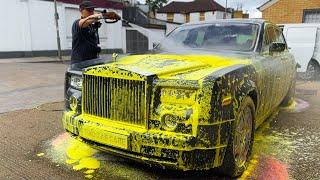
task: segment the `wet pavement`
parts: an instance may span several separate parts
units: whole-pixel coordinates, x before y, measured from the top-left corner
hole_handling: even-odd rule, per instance
[[[38,57],[34,58],[27,58],[5,59],[0,59],[0,114],[5,112],[23,109],[29,109],[46,103],[53,102],[63,101],[64,92],[64,75],[69,63],[69,57],[63,57],[63,61],[53,57]],[[112,60],[111,55],[101,55],[101,58]],[[118,57],[126,56],[126,54],[120,54]]]
[[[0,113],[16,110],[32,108],[39,105],[46,103],[59,101],[63,101],[64,78],[64,74],[67,67],[67,63],[39,63],[42,62],[57,62],[56,58],[22,58],[20,59],[10,59],[4,60],[0,59]]]
[[[49,103],[31,109],[8,112],[0,114],[0,179],[112,179],[201,179],[229,179],[218,175],[214,170],[185,172],[159,169],[129,160],[104,153],[93,149],[80,142],[75,140],[63,131],[61,121],[63,106],[62,101],[57,103]],[[320,82],[313,82],[297,81],[297,94],[295,106],[281,108],[276,112],[256,131],[253,154],[246,171],[240,179],[320,179]],[[57,85],[54,80],[55,71],[59,73],[65,68],[65,64],[48,65],[48,63],[38,63],[29,67],[11,64],[9,68],[24,71],[30,71],[35,67],[50,67],[48,73],[40,72],[44,78],[40,80],[34,79],[18,85],[22,92],[37,85],[37,81],[42,82],[43,86]],[[20,91],[7,81],[0,80],[6,83],[6,88],[13,92],[17,92],[17,98]],[[1,93],[6,94],[6,90],[0,89],[0,102],[5,102]],[[36,97],[38,93],[34,91],[29,98]],[[46,81],[51,73],[52,77],[50,81]],[[63,98],[60,93],[55,98]],[[53,100],[44,98],[48,102]],[[15,76],[23,77],[17,74]]]

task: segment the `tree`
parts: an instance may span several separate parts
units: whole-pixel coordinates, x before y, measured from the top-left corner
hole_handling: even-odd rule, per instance
[[[150,10],[154,13],[155,13],[155,10],[160,8],[164,6],[163,5],[167,3],[169,1],[167,0],[146,0],[146,4],[149,5]]]

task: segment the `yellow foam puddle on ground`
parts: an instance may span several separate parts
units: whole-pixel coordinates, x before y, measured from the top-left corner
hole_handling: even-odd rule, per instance
[[[71,164],[73,166],[73,170],[79,171],[80,170],[88,170],[83,173],[88,174],[84,176],[89,179],[93,178],[93,176],[94,170],[99,169],[100,165],[100,161],[93,156],[97,151],[79,140],[75,139],[71,139],[70,146],[67,147],[66,151],[68,159],[66,161],[67,164]]]
[[[251,160],[246,164],[248,164],[246,168],[246,170],[242,175],[242,176],[237,179],[241,180],[250,179],[251,175],[252,177],[253,172],[256,167],[258,163],[258,156],[256,155],[254,155]]]
[[[280,110],[283,110],[289,112],[301,112],[308,108],[309,107],[309,103],[301,99],[296,99],[289,105],[284,107],[280,107]]]
[[[44,155],[44,153],[38,153],[37,156],[40,157]]]
[[[90,179],[94,178],[93,177],[93,175],[89,175],[91,174],[87,175],[86,174],[85,178]]]
[[[294,110],[296,108],[297,104],[296,100],[292,101],[290,104],[290,105],[279,108],[282,110]]]
[[[97,159],[89,157],[85,157],[87,158],[82,158],[79,162],[79,164],[73,167],[74,170],[89,169],[98,169],[100,167],[100,163]]]
[[[66,162],[68,164],[74,164],[74,163],[78,162],[78,160],[72,159],[67,159]]]
[[[90,174],[94,173],[94,170],[89,170],[85,171],[85,174]]]
[[[51,148],[47,150],[46,154],[55,162],[61,164],[71,165],[73,170],[78,171],[82,170],[85,175],[84,178],[90,179],[94,177],[93,175],[96,170],[100,168],[100,161],[94,156],[98,151],[92,148],[78,139],[75,139],[71,137],[66,133],[60,135],[49,143]],[[39,153],[38,156],[43,156],[45,153]]]
[[[76,139],[71,139],[70,145],[67,148],[67,154],[68,158],[75,160],[79,160],[86,157],[89,157],[95,154],[96,152],[97,151],[84,143]]]

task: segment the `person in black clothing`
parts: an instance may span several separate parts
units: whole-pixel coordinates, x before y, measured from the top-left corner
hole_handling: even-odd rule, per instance
[[[83,62],[87,60],[97,59],[101,50],[102,49],[98,46],[99,42],[98,29],[100,27],[98,21],[103,18],[112,19],[119,19],[119,17],[116,13],[112,12],[102,13],[95,13],[93,9],[97,7],[90,1],[83,1],[80,5],[81,18],[74,21],[72,28],[72,44],[71,61],[71,65],[78,64]]]

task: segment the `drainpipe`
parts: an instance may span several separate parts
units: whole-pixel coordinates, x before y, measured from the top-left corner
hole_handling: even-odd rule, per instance
[[[224,19],[227,19],[227,4],[228,6],[227,1],[229,0],[226,0],[225,10]]]
[[[58,54],[58,58],[61,60],[62,60],[61,51],[61,46],[60,42],[59,29],[58,21],[59,17],[57,10],[57,4],[56,0],[54,0],[54,4],[55,12],[54,16],[55,18],[55,22],[57,37]]]

